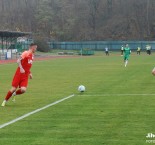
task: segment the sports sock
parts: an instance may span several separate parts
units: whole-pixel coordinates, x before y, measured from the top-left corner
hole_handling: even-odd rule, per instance
[[[126,59],[125,64],[125,68],[127,65],[128,61]]]
[[[22,89],[19,89],[16,91],[16,95],[19,95],[25,93],[20,90]]]
[[[11,97],[13,93],[10,91],[8,91],[7,96],[6,94],[5,100],[8,101],[10,97]]]

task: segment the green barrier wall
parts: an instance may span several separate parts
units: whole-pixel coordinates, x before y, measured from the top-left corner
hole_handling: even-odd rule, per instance
[[[74,50],[87,49],[85,48],[92,50],[90,49],[95,50],[104,50],[106,46],[107,47],[111,50],[120,50],[122,45],[129,44],[130,48],[133,49],[137,49],[138,46],[141,47],[142,50],[145,50],[146,49],[146,45],[148,44],[152,46],[152,49],[155,49],[155,41],[84,41],[82,42],[49,42],[49,45],[51,49],[59,49],[70,50]]]

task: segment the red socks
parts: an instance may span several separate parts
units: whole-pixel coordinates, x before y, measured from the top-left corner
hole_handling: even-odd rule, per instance
[[[8,101],[14,92],[13,93],[10,91],[8,91],[7,96],[6,94],[5,100]],[[25,93],[20,90],[22,89],[19,89],[16,91],[16,95],[19,95]]]
[[[25,93],[20,90],[22,89],[19,89],[16,91],[16,95],[19,95]]]
[[[10,91],[8,91],[7,96],[6,94],[5,100],[8,101],[10,97],[11,97],[13,93]]]

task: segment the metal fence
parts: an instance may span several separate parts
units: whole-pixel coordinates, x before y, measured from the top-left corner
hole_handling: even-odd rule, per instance
[[[22,42],[18,42],[15,40],[11,42],[7,41],[4,41],[2,46],[1,41],[0,44],[0,60],[5,59],[12,59],[17,57],[17,53],[19,53],[23,52],[23,51],[28,49],[30,44],[34,41],[31,39],[27,39],[27,40]]]
[[[82,42],[49,42],[49,46],[51,49],[55,49],[72,50],[78,50],[83,49],[87,48],[85,49],[98,50],[104,50],[106,46],[107,47],[111,50],[120,50],[122,45],[124,45],[128,44],[131,49],[134,50],[138,48],[136,47],[141,47],[141,50],[146,50],[146,45],[151,45],[152,49],[155,49],[155,41],[84,41]]]

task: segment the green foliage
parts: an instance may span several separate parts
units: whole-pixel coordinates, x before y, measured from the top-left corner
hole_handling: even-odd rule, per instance
[[[51,7],[49,5],[49,1],[40,1],[39,6],[36,10],[35,18],[38,23],[37,24],[39,33],[40,32],[44,32],[47,36],[47,33],[45,33],[49,31],[49,27],[51,27],[53,19],[53,11]]]
[[[37,50],[41,52],[49,52],[50,49],[48,45],[46,40],[43,39],[45,38],[37,37],[36,36],[35,40],[34,40],[38,47]]]

